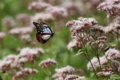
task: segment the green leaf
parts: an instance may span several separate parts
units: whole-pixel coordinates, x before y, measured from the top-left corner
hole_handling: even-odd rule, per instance
[[[94,73],[90,73],[90,78],[94,77],[95,74]]]
[[[86,43],[85,47],[88,47],[92,41],[90,41]]]
[[[113,74],[110,78],[110,80],[120,80],[120,75],[116,74]]]
[[[75,57],[83,53],[81,49],[79,49],[75,56]]]

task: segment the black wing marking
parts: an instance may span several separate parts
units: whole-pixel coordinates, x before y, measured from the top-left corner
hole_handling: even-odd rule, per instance
[[[40,24],[36,22],[33,22],[33,23],[35,26],[37,30],[37,33],[41,33],[42,32],[42,28]]]

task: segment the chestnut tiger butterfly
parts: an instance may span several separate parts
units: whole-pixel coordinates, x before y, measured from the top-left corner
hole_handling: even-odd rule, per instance
[[[36,37],[36,38],[38,41],[39,42],[43,44],[47,42],[51,37],[53,37],[54,34],[49,26],[50,25],[45,24],[47,23],[41,22],[42,23],[33,22],[33,23],[35,26],[37,30]]]

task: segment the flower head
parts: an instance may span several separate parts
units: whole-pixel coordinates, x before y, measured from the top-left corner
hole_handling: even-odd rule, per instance
[[[41,61],[39,65],[40,66],[43,68],[48,68],[52,65],[54,64],[55,65],[58,63],[54,60],[49,58],[48,59]]]
[[[106,12],[108,17],[115,16],[120,14],[120,0],[105,0],[104,2],[100,3],[100,6],[99,4],[98,9]]]

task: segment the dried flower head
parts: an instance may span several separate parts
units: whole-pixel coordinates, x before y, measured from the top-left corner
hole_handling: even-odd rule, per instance
[[[49,58],[48,59],[41,61],[39,65],[40,66],[43,68],[48,68],[52,65],[54,64],[55,65],[58,63],[54,60]]]

